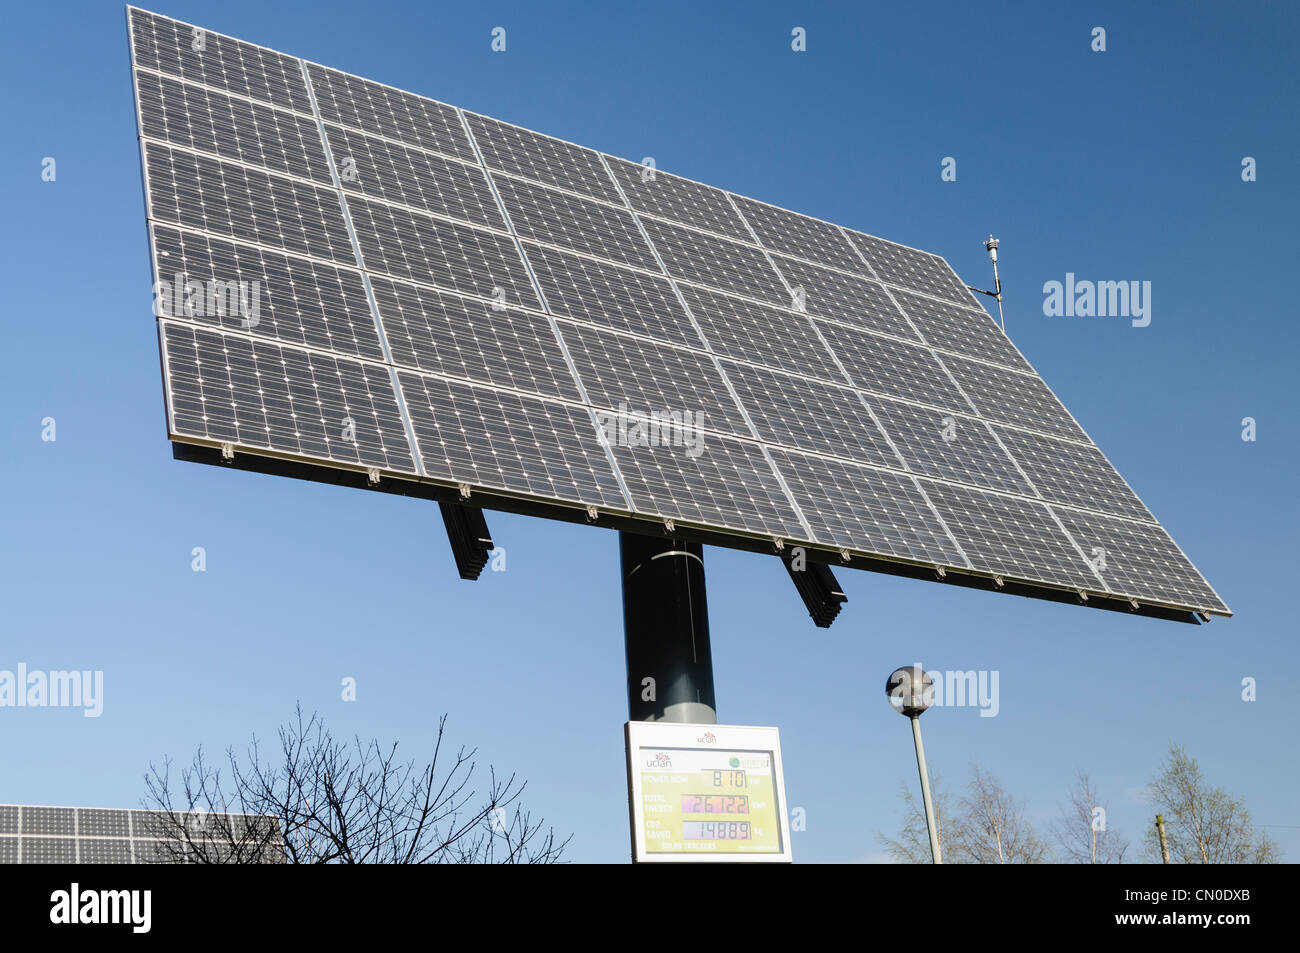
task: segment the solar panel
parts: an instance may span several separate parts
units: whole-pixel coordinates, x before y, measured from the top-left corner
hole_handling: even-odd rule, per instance
[[[113,809],[0,805],[0,864],[70,863],[91,864],[177,863],[188,848],[176,825],[183,822],[190,830],[189,840],[211,855],[221,852],[248,862],[256,857],[267,863],[284,863],[285,853],[278,820],[271,816],[192,812],[170,815],[162,812]]]
[[[648,532],[664,527],[710,542],[772,552],[803,545],[825,561],[1175,618],[1231,613],[943,258],[293,57],[129,7],[128,15],[154,278],[160,283],[158,319],[169,433],[181,457]]]

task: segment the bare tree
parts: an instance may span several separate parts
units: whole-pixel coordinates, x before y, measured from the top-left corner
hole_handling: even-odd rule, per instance
[[[905,808],[903,827],[897,840],[877,834],[877,840],[896,863],[921,864],[931,864],[932,860],[928,830],[923,804],[919,796],[914,795],[907,785],[903,783],[901,795]],[[951,796],[942,788],[939,775],[931,775],[931,792],[939,838],[941,854],[946,861],[953,835],[953,812],[951,808]]]
[[[560,841],[516,803],[526,785],[511,775],[502,781],[489,766],[487,789],[481,796],[469,786],[476,766],[473,750],[459,749],[445,773],[438,770],[447,716],[440,718],[431,760],[421,767],[396,759],[397,745],[385,748],[375,741],[336,742],[317,714],[305,719],[299,706],[295,720],[279,730],[279,750],[272,761],[263,761],[256,737],[242,759],[229,748],[225,776],[205,761],[202,749],[180,774],[179,792],[173,797],[170,760],[149,769],[145,806],[151,810],[164,861],[194,863],[559,863],[572,835]]]
[[[1006,863],[1042,863],[1048,850],[1024,816],[1022,806],[1003,788],[998,780],[975,766],[963,796],[955,797],[941,790],[937,776],[932,776],[932,792],[943,862],[961,864]],[[904,825],[897,840],[877,834],[878,841],[897,863],[932,863],[923,803],[905,785],[901,796],[905,805]]]
[[[1146,797],[1165,816],[1167,839],[1171,863],[1215,864],[1276,863],[1281,859],[1278,845],[1262,832],[1256,832],[1245,804],[1222,788],[1210,787],[1204,778],[1198,763],[1182,746],[1171,744],[1168,759],[1160,772],[1149,784]],[[1160,862],[1161,856],[1158,834],[1152,825],[1144,839],[1144,852],[1151,862]]]
[[[1009,793],[996,778],[976,766],[959,802],[962,817],[951,851],[951,862],[986,864],[1025,863],[1043,863],[1048,850],[1024,814],[1022,804]]]
[[[1062,808],[1060,816],[1052,825],[1052,833],[1066,862],[1081,864],[1122,864],[1130,843],[1108,827],[1106,809],[1100,803],[1095,785],[1091,781],[1086,772],[1079,770],[1074,785],[1069,794],[1069,803]]]

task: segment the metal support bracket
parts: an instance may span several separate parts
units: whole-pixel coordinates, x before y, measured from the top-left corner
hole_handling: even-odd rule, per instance
[[[802,569],[794,568],[792,554],[784,553],[779,556],[817,627],[829,628],[847,599],[829,566],[822,563],[805,562]]]
[[[467,580],[476,580],[489,559],[490,552],[494,546],[481,508],[459,504],[441,502],[440,507],[454,558],[460,577]]]

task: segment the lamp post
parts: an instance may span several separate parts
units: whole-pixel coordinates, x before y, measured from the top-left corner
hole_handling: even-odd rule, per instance
[[[942,864],[941,851],[918,717],[933,703],[934,690],[933,679],[918,665],[896,669],[887,680],[886,693],[892,707],[909,718],[911,723],[933,863]]]

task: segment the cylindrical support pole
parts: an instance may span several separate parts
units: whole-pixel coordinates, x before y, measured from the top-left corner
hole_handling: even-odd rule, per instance
[[[660,538],[620,532],[620,544],[630,720],[717,724],[701,544],[666,537]]]
[[[918,714],[909,715],[912,727],[917,760],[933,863],[942,864],[939,837],[926,764]]]

